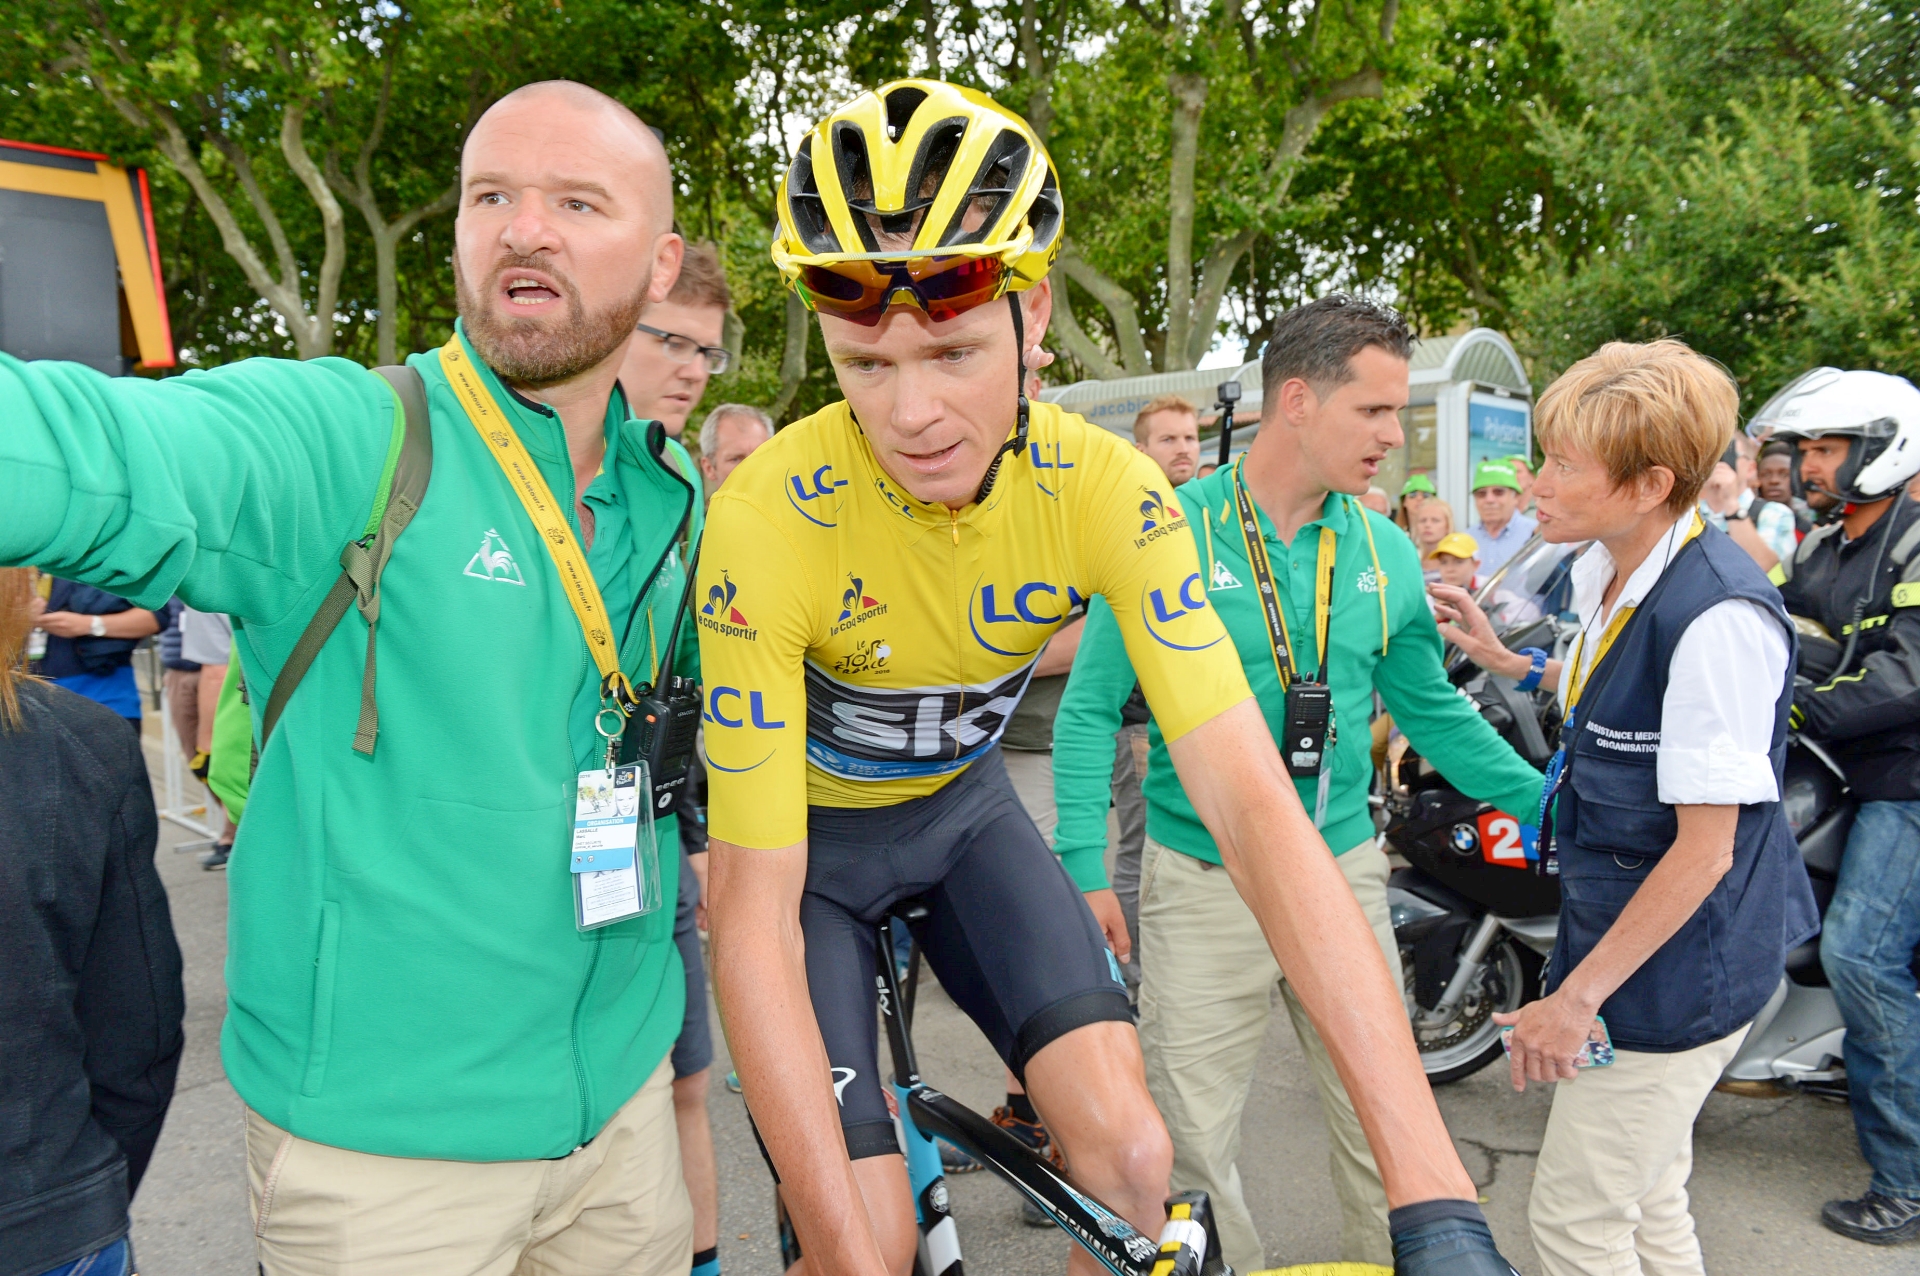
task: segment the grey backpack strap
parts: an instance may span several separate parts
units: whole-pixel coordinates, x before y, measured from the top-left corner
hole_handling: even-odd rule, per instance
[[[430,478],[432,463],[430,414],[420,373],[405,364],[374,369],[389,384],[396,398],[396,428],[372,516],[363,535],[343,548],[340,557],[342,571],[276,677],[263,717],[261,740],[263,746],[302,678],[351,605],[357,606],[369,627],[359,722],[354,741],[355,750],[371,757],[379,728],[375,691],[380,578],[396,539],[410,522],[422,502]]]

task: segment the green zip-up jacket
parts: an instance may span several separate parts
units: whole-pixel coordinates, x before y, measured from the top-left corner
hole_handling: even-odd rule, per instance
[[[1338,494],[1329,494],[1319,518],[1303,526],[1290,546],[1281,541],[1264,512],[1257,510],[1297,665],[1312,673],[1321,666],[1314,633],[1315,581],[1322,527],[1336,534],[1328,633],[1329,673],[1336,728],[1323,837],[1337,855],[1375,835],[1367,798],[1371,774],[1369,719],[1376,690],[1402,732],[1462,792],[1528,818],[1538,807],[1543,777],[1510,748],[1448,681],[1442,665],[1442,643],[1428,606],[1417,551],[1399,527]],[[1104,853],[1115,733],[1136,680],[1107,601],[1095,598],[1055,723],[1053,761],[1058,824],[1055,850],[1082,891],[1106,888]],[[1230,467],[1184,485],[1177,490],[1197,541],[1210,603],[1225,623],[1268,727],[1277,737],[1284,723],[1285,699],[1236,512]],[[1143,785],[1149,837],[1176,850],[1217,865],[1220,853],[1180,785],[1156,726],[1149,725],[1149,769]],[[1318,779],[1301,779],[1295,785],[1309,815],[1316,807]],[[1372,524],[1371,550],[1362,517]]]
[[[231,866],[224,1065],[240,1097],[269,1121],[308,1140],[382,1155],[480,1161],[560,1157],[593,1137],[664,1059],[681,1026],[685,979],[672,937],[678,858],[672,820],[658,828],[664,908],[593,932],[576,930],[569,861],[575,773],[602,763],[597,672],[551,559],[514,491],[458,403],[433,352],[410,359],[427,384],[434,452],[430,487],[384,570],[378,641],[379,740],[372,758],[353,751],[368,626],[350,609],[298,688],[262,752]],[[345,359],[254,360],[165,380],[111,379],[76,364],[0,359],[0,560],[103,586],[153,608],[176,594],[198,609],[231,614],[256,720],[279,669],[339,572],[338,554],[367,524],[395,428],[396,403],[384,380]],[[639,684],[666,643],[683,575],[673,541],[696,507],[686,482],[661,461],[658,424],[629,420],[620,395],[609,402],[607,462],[584,496],[597,517],[588,563],[618,627],[626,671]],[[559,419],[487,375],[488,385],[571,518],[575,482]]]

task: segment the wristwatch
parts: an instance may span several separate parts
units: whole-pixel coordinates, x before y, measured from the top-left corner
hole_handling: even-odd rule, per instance
[[[90,635],[95,638],[102,638],[106,636],[106,628],[104,616],[94,615],[91,620],[89,631]]]
[[[1530,664],[1528,673],[1516,682],[1516,689],[1523,691],[1532,691],[1538,687],[1543,676],[1548,657],[1544,650],[1537,648],[1522,648],[1516,654],[1528,656]]]

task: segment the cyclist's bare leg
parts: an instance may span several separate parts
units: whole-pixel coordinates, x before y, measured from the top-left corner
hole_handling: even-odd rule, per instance
[[[1157,1237],[1164,1222],[1172,1159],[1171,1142],[1145,1085],[1143,1056],[1132,1024],[1105,1020],[1083,1026],[1044,1046],[1025,1067],[1025,1083],[1036,1109],[1065,1154],[1073,1181],[1150,1237]],[[1067,1270],[1074,1276],[1094,1276],[1106,1270],[1077,1245],[1072,1249]]]
[[[917,1249],[918,1232],[905,1158],[898,1155],[882,1155],[863,1158],[852,1163],[852,1168],[889,1272],[897,1276],[910,1276]],[[807,1276],[811,1270],[805,1255],[787,1270],[787,1276]]]

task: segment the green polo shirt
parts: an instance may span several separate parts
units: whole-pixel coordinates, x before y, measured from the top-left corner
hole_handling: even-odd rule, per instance
[[[1289,546],[1261,510],[1258,514],[1297,666],[1313,673],[1322,666],[1314,631],[1315,583],[1322,527],[1335,534],[1335,558],[1329,615],[1327,679],[1332,691],[1337,742],[1330,752],[1330,785],[1322,834],[1337,855],[1374,837],[1367,797],[1372,772],[1369,724],[1376,692],[1414,746],[1463,792],[1509,812],[1531,815],[1538,807],[1543,778],[1508,746],[1446,678],[1442,662],[1443,645],[1427,603],[1417,549],[1397,526],[1343,495],[1329,494],[1320,517],[1304,526]],[[1096,597],[1055,725],[1053,758],[1058,825],[1055,850],[1082,890],[1105,888],[1104,850],[1115,732],[1136,679],[1107,601]],[[1209,605],[1218,608],[1270,730],[1277,734],[1284,723],[1284,696],[1234,504],[1231,468],[1189,483],[1177,490],[1198,545]],[[1150,760],[1144,786],[1148,834],[1160,843],[1208,862],[1220,863],[1220,853],[1178,781],[1157,727],[1149,726]],[[1295,786],[1308,813],[1315,809],[1319,780],[1302,779]]]

